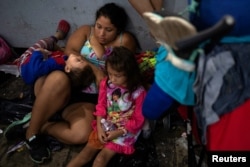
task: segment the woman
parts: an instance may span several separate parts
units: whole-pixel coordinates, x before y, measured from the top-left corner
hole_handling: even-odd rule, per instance
[[[84,93],[78,92],[76,93],[71,90],[70,80],[64,72],[60,71],[54,71],[47,76],[39,78],[35,83],[34,90],[36,97],[32,111],[31,117],[28,128],[26,132],[27,145],[29,149],[31,159],[37,163],[43,163],[45,160],[50,158],[50,152],[44,144],[43,139],[40,134],[45,133],[54,137],[60,141],[67,144],[81,144],[86,142],[91,131],[91,123],[94,118],[93,115],[93,111],[95,111],[95,105],[97,101],[97,92],[95,91],[87,92],[89,91],[84,91]],[[97,65],[100,63],[105,62],[105,52],[116,46],[123,46],[134,52],[136,49],[136,42],[132,35],[124,31],[127,24],[127,15],[124,9],[113,3],[109,3],[100,8],[96,13],[96,17],[95,24],[92,26],[86,25],[82,26],[72,34],[67,43],[65,50],[65,54],[68,55],[72,54],[81,55],[82,48],[88,46],[90,55],[85,55],[86,60],[93,70],[96,77],[96,85],[99,85],[99,81],[105,76],[103,71]],[[60,110],[62,111],[62,115],[63,121],[57,122],[48,122],[50,117]],[[30,119],[26,119],[21,125],[28,122]],[[91,62],[91,58],[96,61]]]

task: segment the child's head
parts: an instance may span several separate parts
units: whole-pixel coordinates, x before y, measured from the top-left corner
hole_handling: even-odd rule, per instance
[[[141,73],[134,54],[128,49],[124,47],[114,47],[113,50],[106,60],[105,68],[108,75],[109,80],[114,84],[120,86],[126,86],[131,94],[137,87],[141,85]]]
[[[88,62],[84,61],[82,57],[77,55],[72,54],[71,53],[66,61],[65,70],[65,72],[69,77],[71,81],[72,87],[76,89],[81,89],[85,88],[95,81],[95,76],[91,68],[87,63]]]

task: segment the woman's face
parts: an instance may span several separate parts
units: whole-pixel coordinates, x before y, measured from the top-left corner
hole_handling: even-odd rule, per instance
[[[117,34],[117,29],[111,22],[109,18],[104,16],[100,16],[96,21],[95,26],[95,30],[94,34],[99,43],[103,45],[109,44],[111,42],[116,39],[118,32]]]
[[[85,62],[81,56],[73,55],[75,54],[70,54],[66,62],[65,69],[66,72],[68,72],[72,69],[84,69],[84,66],[85,68],[87,64],[86,60]]]

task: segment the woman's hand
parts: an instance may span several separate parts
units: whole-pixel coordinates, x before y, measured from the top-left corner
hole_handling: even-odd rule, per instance
[[[90,39],[90,42],[93,49],[97,58],[101,60],[102,59],[105,52],[105,50],[104,46],[99,43],[96,38],[94,34],[93,34]]]

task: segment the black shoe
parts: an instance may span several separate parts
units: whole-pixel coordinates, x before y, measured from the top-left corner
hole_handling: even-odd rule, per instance
[[[55,138],[51,136],[47,136],[46,138],[46,142],[50,151],[52,152],[59,151],[63,148],[63,143],[60,142]]]
[[[36,163],[39,164],[43,163],[47,160],[50,159],[50,151],[47,147],[44,136],[38,135],[34,135],[28,140],[26,140],[26,145],[29,150],[31,160]]]
[[[4,137],[8,140],[25,139],[26,130],[29,125],[29,122],[31,117],[31,113],[29,113],[23,117],[23,119],[12,122],[5,130],[4,133]]]

